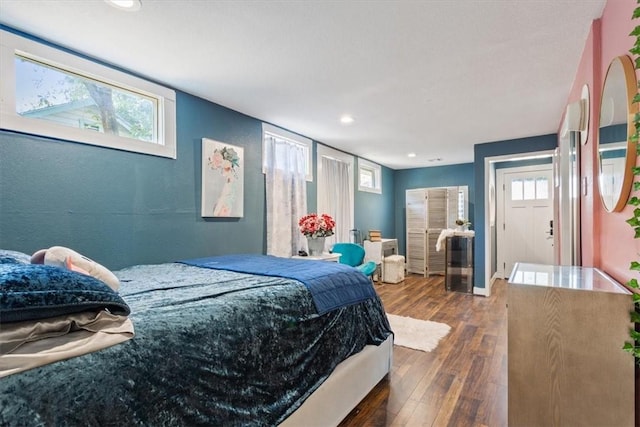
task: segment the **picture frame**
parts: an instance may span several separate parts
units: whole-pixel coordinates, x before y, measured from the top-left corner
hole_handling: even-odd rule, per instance
[[[202,178],[201,217],[232,217],[239,218],[243,217],[244,181],[244,148],[206,138],[202,138]]]

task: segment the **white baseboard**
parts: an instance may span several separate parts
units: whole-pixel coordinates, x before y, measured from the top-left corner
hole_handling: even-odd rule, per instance
[[[476,295],[484,296],[488,296],[487,292],[487,288],[474,287],[473,290],[473,294]]]
[[[473,290],[473,294],[488,297],[491,295],[491,290],[493,285],[495,281],[496,280],[500,278],[496,271],[492,277],[491,278],[489,284],[488,283],[488,288],[486,287],[480,288],[482,287],[474,287]]]

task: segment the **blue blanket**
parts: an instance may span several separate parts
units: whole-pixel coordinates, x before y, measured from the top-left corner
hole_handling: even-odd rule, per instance
[[[131,310],[130,318],[135,326],[136,336],[131,340],[99,351],[47,365],[0,379],[0,426],[40,427],[44,426],[61,427],[114,426],[263,427],[279,425],[315,391],[342,361],[369,345],[380,345],[391,333],[384,310],[378,297],[318,316],[311,294],[302,283],[296,280],[196,267],[178,263],[147,266],[136,266],[115,272],[121,283],[120,294]]]
[[[316,307],[320,315],[324,314],[338,308],[347,306],[367,300],[376,296],[375,291],[369,278],[355,268],[340,263],[283,258],[265,255],[225,255],[179,261],[184,264],[207,268],[243,273],[286,278],[297,280],[304,284],[311,294]]]

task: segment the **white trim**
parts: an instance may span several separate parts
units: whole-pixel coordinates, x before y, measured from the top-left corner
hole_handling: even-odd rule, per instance
[[[474,286],[473,290],[473,294],[476,295],[488,297],[491,293],[491,288],[492,284],[491,283],[489,288],[484,288],[476,287]]]
[[[342,162],[347,163],[351,166],[351,170],[354,171],[354,156],[350,154],[343,152],[321,144],[318,144],[317,147],[318,169],[321,169],[321,157],[325,157],[334,159]]]
[[[484,281],[487,291],[477,293],[490,296],[492,283],[491,278],[491,259],[490,255],[492,238],[490,234],[490,203],[487,202],[490,192],[491,172],[495,176],[495,168],[492,164],[498,162],[520,160],[547,157],[552,157],[555,150],[545,150],[536,152],[512,154],[508,155],[490,156],[484,158],[484,191],[485,197],[480,201],[483,205],[485,215],[484,220],[484,259],[485,274]],[[480,290],[481,288],[474,288],[474,293],[476,293],[476,289]]]
[[[349,179],[351,184],[349,187],[349,195],[351,202],[350,222],[349,229],[354,227],[355,196],[353,175],[354,173],[354,157],[353,155],[342,152],[321,144],[317,144],[317,157],[316,161],[317,165],[318,187],[320,182],[319,178],[322,173],[322,157],[331,158],[346,163],[350,165],[349,172]],[[322,208],[321,203],[321,197],[320,190],[317,188],[317,207],[319,212]]]
[[[473,294],[476,295],[488,297],[491,295],[491,291],[495,281],[500,278],[494,273],[489,282],[489,286],[484,288],[476,287],[473,288]]]
[[[46,45],[0,30],[0,73],[3,77],[0,83],[0,116],[1,128],[31,134],[135,152],[176,159],[176,111],[174,91],[151,82]],[[158,105],[157,116],[157,142],[151,143],[110,134],[100,133],[84,129],[74,128],[17,114],[15,106],[15,87],[16,81],[14,60],[16,54],[48,64],[86,77],[131,91],[156,100]]]
[[[307,155],[306,166],[306,181],[311,182],[313,181],[312,159],[313,155],[313,142],[311,139],[304,137],[267,123],[262,122],[262,129],[262,172],[266,174],[266,166],[264,162],[266,157],[265,152],[264,135],[269,134],[298,144],[305,147]]]
[[[378,194],[382,194],[382,170],[381,166],[377,164],[361,158],[358,158],[358,190],[360,191],[374,193]],[[373,178],[374,183],[373,187],[362,186],[360,179],[360,173],[361,169],[369,170],[369,171],[373,172],[374,180]]]
[[[549,172],[553,172],[553,164],[552,162],[537,165],[519,166],[496,169],[496,196],[495,200],[496,206],[496,261],[497,265],[495,273],[504,278],[509,277],[510,272],[504,271],[504,262],[506,258],[504,246],[507,240],[504,228],[499,226],[506,221],[505,205],[508,199],[506,198],[507,192],[505,188],[505,175],[516,173],[523,173],[539,171]],[[550,191],[549,198],[555,203],[553,191]]]

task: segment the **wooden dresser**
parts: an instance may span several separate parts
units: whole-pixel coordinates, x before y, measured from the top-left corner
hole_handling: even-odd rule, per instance
[[[509,278],[508,293],[508,421],[509,427],[526,426],[634,426],[634,361],[632,355],[622,350],[631,326],[629,313],[633,308],[631,293],[604,273],[593,268],[540,265],[518,263]]]

